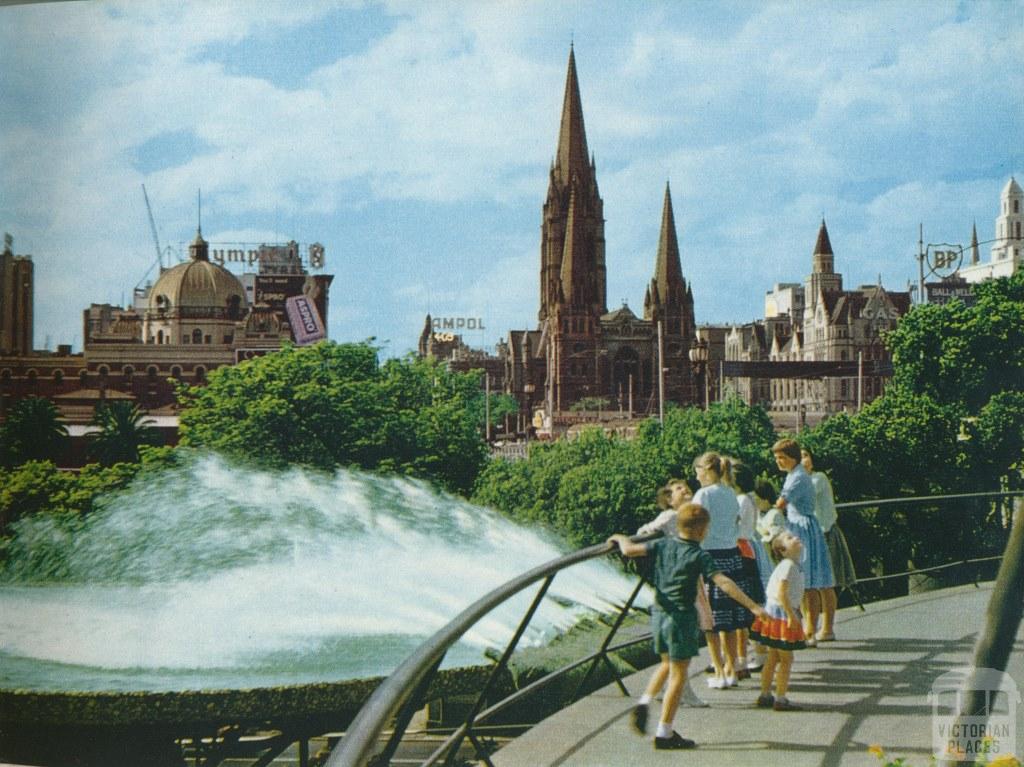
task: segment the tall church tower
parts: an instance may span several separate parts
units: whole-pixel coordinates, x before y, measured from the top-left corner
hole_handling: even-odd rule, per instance
[[[812,256],[812,272],[807,282],[807,292],[805,300],[808,307],[813,307],[817,302],[820,291],[842,291],[842,275],[835,272],[834,267],[834,256],[825,221],[822,219],[817,239]]]
[[[995,222],[995,240],[991,250],[991,261],[996,262],[1011,258],[1015,261],[1020,261],[1024,253],[1022,240],[1024,225],[1024,191],[1012,176],[1001,193],[1000,213]]]
[[[589,307],[597,317],[606,312],[606,280],[603,202],[599,194],[594,163],[588,152],[574,53],[570,50],[557,151],[549,174],[549,186],[542,217],[540,301],[539,319],[543,320],[549,317],[560,302],[559,289],[567,289],[566,278],[576,286],[574,304]],[[571,204],[575,228],[572,259],[568,273],[563,268]]]
[[[654,275],[647,289],[644,302],[644,318],[655,324],[661,321],[665,353],[663,362],[666,369],[665,377],[668,399],[680,402],[692,398],[692,373],[688,358],[688,351],[695,337],[694,305],[692,291],[683,276],[669,183],[666,183],[659,240]]]
[[[601,359],[601,316],[606,313],[606,278],[603,203],[598,190],[594,161],[588,151],[574,53],[570,48],[557,151],[550,172],[548,193],[543,207],[541,244],[540,305],[539,317],[548,335],[548,366],[553,375],[549,382],[554,406],[559,410],[586,396],[600,396],[606,388],[607,366]]]
[[[682,273],[681,262],[669,185],[666,184],[662,215],[660,235],[654,274],[646,293],[644,303],[644,318],[655,322],[662,321],[664,336],[692,338],[694,329],[693,296]]]

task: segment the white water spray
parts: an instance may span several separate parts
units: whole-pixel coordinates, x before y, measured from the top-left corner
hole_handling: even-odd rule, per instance
[[[550,538],[517,525],[491,511],[434,491],[425,483],[340,470],[332,475],[297,469],[279,472],[239,468],[209,455],[136,484],[82,521],[39,516],[19,522],[0,575],[0,686],[51,689],[210,689],[335,680],[387,673],[419,643],[485,592],[566,550]],[[541,643],[587,614],[625,600],[634,584],[603,560],[576,566],[558,575],[524,641]],[[484,647],[505,645],[535,592],[533,588],[481,621],[450,656],[446,665],[480,662]]]

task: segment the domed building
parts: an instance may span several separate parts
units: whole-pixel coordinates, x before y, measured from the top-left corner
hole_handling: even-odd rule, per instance
[[[142,337],[145,344],[172,345],[221,345],[230,346],[234,343],[237,323],[244,319],[248,309],[244,288],[239,279],[224,267],[210,261],[208,244],[198,229],[195,240],[189,245],[189,261],[175,266],[163,272],[150,290],[148,304],[143,320]]]

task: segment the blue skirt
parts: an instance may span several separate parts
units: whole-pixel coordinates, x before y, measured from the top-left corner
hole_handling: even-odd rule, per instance
[[[828,549],[820,525],[815,517],[801,514],[790,505],[787,517],[787,527],[803,542],[804,552],[800,565],[805,573],[805,589],[821,589],[834,588],[835,582]]]

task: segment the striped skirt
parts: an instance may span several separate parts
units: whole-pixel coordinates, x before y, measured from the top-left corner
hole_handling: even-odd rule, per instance
[[[730,631],[749,628],[753,621],[753,614],[730,597],[712,582],[707,590],[711,606],[714,631]],[[749,576],[738,548],[730,549],[709,549],[708,552],[714,561],[717,568],[725,575],[734,581],[739,588],[750,597],[756,586]]]
[[[795,610],[797,619],[794,628],[788,628],[785,612],[780,604],[770,600],[765,609],[769,616],[767,620],[760,618],[756,618],[750,630],[750,638],[763,645],[789,651],[806,648],[805,637],[802,626],[802,618],[799,610]]]

